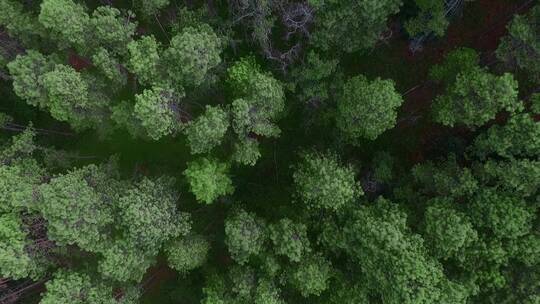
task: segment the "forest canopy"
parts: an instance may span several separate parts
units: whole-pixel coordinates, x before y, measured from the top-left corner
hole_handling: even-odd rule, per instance
[[[459,304],[540,303],[540,3],[528,0],[271,0],[101,0],[0,0],[0,303],[83,304],[253,304]]]

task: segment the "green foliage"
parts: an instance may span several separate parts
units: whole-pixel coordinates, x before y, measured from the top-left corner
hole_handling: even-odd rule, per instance
[[[319,48],[326,51],[337,50],[342,50],[350,53],[371,48],[377,43],[386,27],[388,17],[398,12],[402,2],[399,0],[367,0],[360,3],[350,0],[345,1],[335,0],[324,1],[320,0],[310,0],[309,3],[315,8],[317,16],[312,40],[314,45]]]
[[[532,157],[540,155],[540,123],[535,121],[529,114],[518,114],[512,116],[505,125],[493,125],[486,132],[479,135],[475,140],[471,151],[477,158],[484,159],[489,156],[494,155],[506,158],[519,157]]]
[[[119,87],[123,87],[127,82],[127,76],[122,72],[120,68],[120,64],[106,49],[100,48],[92,57],[92,61],[95,66],[103,73],[108,80],[117,83]]]
[[[531,101],[531,110],[533,114],[539,115],[540,113],[540,93],[536,93],[532,95],[530,99]]]
[[[41,10],[39,16],[39,21],[50,33],[58,42],[61,46],[65,48],[72,46],[78,48],[82,48],[86,42],[87,34],[87,29],[90,23],[90,18],[84,6],[71,0],[44,0],[41,4]]]
[[[55,273],[54,278],[46,283],[46,290],[40,303],[45,304],[74,303],[72,304],[111,304],[116,303],[113,294],[113,289],[102,283],[96,283],[86,274],[69,271],[59,271]]]
[[[181,123],[178,111],[180,106],[178,100],[184,96],[172,90],[170,90],[158,87],[155,87],[150,90],[145,90],[140,94],[135,95],[135,104],[133,110],[133,114],[140,122],[140,124],[150,139],[157,140],[173,133],[176,129],[180,128]]]
[[[108,50],[113,54],[125,55],[128,43],[132,40],[137,24],[124,19],[121,12],[116,8],[109,6],[99,6],[93,12],[89,24],[91,31],[92,42]]]
[[[235,143],[232,158],[235,162],[246,165],[254,166],[261,155],[259,148],[259,143],[257,140],[247,137],[249,138],[242,139]]]
[[[219,107],[206,106],[205,112],[194,120],[195,121],[190,122],[184,131],[186,135],[192,154],[197,154],[210,152],[215,147],[221,143],[229,126],[229,118],[228,113]]]
[[[495,75],[478,66],[478,54],[473,50],[466,48],[460,48],[448,54],[443,64],[433,67],[431,71],[431,78],[445,84],[446,90],[444,94],[437,97],[432,106],[434,120],[446,126],[465,125],[469,127],[479,127],[494,118],[496,114],[503,110],[511,112],[522,109],[522,105],[518,100],[518,84],[512,75],[507,73],[500,76]]]
[[[47,93],[48,101],[48,107],[52,116],[56,119],[62,121],[66,121],[70,123],[76,128],[84,128],[85,124],[84,120],[86,115],[92,115],[94,106],[88,96],[88,86],[79,73],[69,66],[61,65],[56,65],[53,70],[43,75],[41,79],[44,88]]]
[[[512,19],[495,55],[504,63],[481,67],[480,53],[487,45],[469,34],[471,26],[482,32],[493,30],[485,23],[493,12],[472,4],[448,40],[444,35],[451,17],[460,13],[443,0],[408,0],[397,16],[402,0],[318,0],[283,2],[264,0],[205,1],[178,5],[169,0],[105,1],[54,0],[34,1],[0,0],[0,128],[0,215],[0,300],[51,303],[131,304],[144,303],[265,304],[305,303],[326,304],[397,304],[540,303],[540,241],[538,213],[540,206],[540,95],[538,91],[538,5]],[[425,54],[404,54],[403,41],[395,31],[407,30],[413,44],[423,37]],[[26,283],[45,284],[41,296],[27,294]],[[449,53],[439,64],[437,52]],[[401,118],[399,128],[386,133],[397,124],[398,110]],[[395,89],[411,88],[404,97]],[[513,5],[500,5],[501,10],[513,9]]]
[[[219,197],[225,195],[234,193],[234,187],[229,175],[229,164],[220,162],[216,159],[208,158],[201,158],[189,163],[184,173],[184,174],[190,186],[191,191],[199,202],[203,202],[207,204],[211,204]]]
[[[343,94],[339,97],[337,105],[337,126],[347,137],[354,141],[360,138],[364,138],[374,140],[381,134],[395,125],[397,116],[397,108],[402,104],[403,100],[400,94],[395,91],[394,82],[390,80],[382,80],[378,78],[371,82],[365,77],[361,75],[350,79],[343,85]]]
[[[412,170],[413,177],[417,183],[421,185],[422,191],[427,194],[436,194],[441,196],[456,197],[473,194],[478,188],[478,182],[473,175],[470,169],[460,167],[457,162],[454,155],[450,155],[447,160],[444,161],[437,164],[430,161],[415,166]]]
[[[189,271],[202,266],[206,261],[210,246],[207,240],[203,236],[196,234],[189,235],[184,238],[176,239],[168,244],[165,249],[169,266],[174,269],[182,273],[185,273]]]
[[[25,11],[25,5],[19,1],[9,0],[2,0],[0,3],[0,23],[7,31],[10,35],[18,38],[26,45],[37,45],[37,42],[40,42],[40,37],[46,35],[46,30],[41,25],[31,12]]]
[[[100,249],[100,253],[102,257],[99,261],[97,270],[104,278],[120,282],[140,282],[150,266],[155,263],[155,259],[152,254],[148,252],[143,248],[137,247],[137,245],[125,240],[120,240],[115,242],[108,242],[105,247]]]
[[[437,36],[443,36],[449,24],[449,22],[446,17],[445,11],[446,7],[446,1],[440,0],[415,0],[415,3],[419,10],[418,14],[413,18],[406,21],[405,28],[409,36],[413,37],[425,34],[433,33]]]
[[[329,287],[329,280],[332,275],[332,264],[322,257],[317,255],[301,260],[303,261],[294,269],[290,275],[290,280],[292,284],[305,298],[313,295],[318,296]]]
[[[325,102],[331,97],[332,93],[335,89],[336,83],[332,77],[337,73],[339,60],[326,60],[322,58],[314,51],[310,51],[307,55],[305,64],[293,71],[291,77],[296,85],[295,91],[298,95],[299,100],[303,102]]]
[[[518,91],[517,89],[518,85],[511,74],[505,74],[501,76],[496,76],[480,69],[474,69],[468,72],[458,74],[455,81],[447,90],[445,94],[437,97],[433,105],[433,112],[435,121],[447,126],[453,126],[457,124],[463,124],[469,127],[480,126],[494,118],[497,113],[503,110],[512,112],[518,109],[522,106],[517,97]]]
[[[111,206],[101,199],[100,195],[93,186],[94,183],[103,182],[95,179],[106,178],[99,171],[99,167],[92,165],[56,176],[47,184],[41,185],[40,190],[41,200],[39,210],[48,223],[48,235],[51,239],[60,244],[76,244],[82,248],[94,250],[106,241],[107,234],[113,221]]]
[[[280,135],[280,130],[275,124],[275,120],[279,119],[284,109],[285,105],[284,100],[285,98],[282,86],[279,82],[270,75],[262,73],[259,68],[251,58],[245,58],[235,63],[228,71],[228,82],[238,98],[233,101],[231,109],[233,118],[232,125],[233,129],[238,135],[240,140],[245,140],[251,134],[268,137],[276,137]],[[254,152],[249,154],[253,156]]]
[[[190,224],[187,216],[178,212],[176,204],[178,197],[178,193],[173,190],[174,186],[175,180],[167,177],[162,177],[155,180],[145,178],[140,181],[118,198],[118,206],[121,218],[119,225],[124,228],[126,238],[137,247],[142,248],[150,252],[157,252],[162,243],[173,237],[185,234],[189,231]]]
[[[0,214],[0,275],[5,278],[22,279],[28,277],[33,279],[37,279],[43,275],[45,268],[29,255],[28,247],[27,234],[24,230],[21,222],[17,214],[13,213],[7,213],[5,214]]]
[[[406,223],[407,219],[406,214],[399,210],[398,206],[384,199],[379,199],[371,206],[361,208],[354,213],[350,222],[346,224],[343,231],[346,241],[344,250],[357,260],[365,277],[366,284],[379,295],[384,303],[435,303],[443,299],[445,295],[445,287],[449,283],[444,276],[441,265],[427,253],[420,236],[410,232]],[[454,298],[445,303],[458,303]]]
[[[227,246],[232,258],[240,264],[245,264],[248,260],[250,256],[260,253],[267,236],[266,233],[266,226],[264,222],[254,214],[241,209],[231,214],[225,221],[225,243]]]
[[[168,49],[164,51],[163,56],[167,66],[168,72],[168,76],[173,83],[177,83],[184,84],[188,86],[197,86],[201,84],[209,71],[220,63],[221,42],[218,37],[208,25],[203,25],[197,28],[189,27],[183,29],[182,32],[172,38]]]
[[[136,3],[138,8],[141,13],[145,18],[149,18],[154,16],[162,9],[169,5],[169,0],[137,0]]]
[[[296,169],[293,176],[295,187],[301,201],[310,209],[324,209],[336,211],[342,208],[346,205],[354,202],[363,192],[359,185],[355,180],[355,173],[351,167],[343,166],[339,163],[336,156],[331,154],[325,155],[320,155],[313,153],[308,153],[303,155],[301,163],[297,165]]]
[[[35,106],[45,107],[48,101],[45,89],[41,82],[41,76],[53,69],[52,66],[42,54],[34,50],[28,50],[26,54],[17,56],[15,60],[11,61],[7,65],[9,72],[13,79],[13,89],[15,93],[29,104]]]
[[[513,239],[525,235],[530,231],[534,214],[532,209],[527,207],[526,203],[522,200],[509,195],[491,190],[484,190],[477,195],[473,200],[471,206],[471,215],[475,224],[480,228],[491,230],[495,236],[502,239],[506,238]]]
[[[138,77],[138,81],[144,84],[153,84],[158,77],[157,73],[158,73],[157,69],[160,62],[160,55],[159,50],[160,46],[153,35],[144,36],[137,40],[133,40],[126,46],[129,53],[128,67],[132,73],[133,73]]]
[[[385,152],[380,152],[382,153],[377,153],[372,161],[373,163],[373,176],[376,181],[385,183],[391,181],[394,176],[394,164],[395,160],[389,153]]]
[[[479,54],[474,49],[463,47],[451,51],[447,54],[443,63],[431,67],[429,76],[432,80],[446,84],[450,84],[454,82],[459,74],[464,72],[473,70],[478,67],[480,60]]]
[[[540,82],[540,30],[538,24],[538,19],[540,19],[540,5],[536,4],[526,15],[516,15],[507,27],[508,31],[508,35],[502,38],[496,53],[498,58],[512,67],[516,67],[525,71],[529,76],[531,81],[538,83]]]
[[[424,223],[424,234],[428,248],[430,248],[436,257],[444,259],[450,258],[459,254],[461,250],[475,242],[478,236],[469,219],[466,215],[456,210],[452,205],[452,201],[443,199],[441,200],[435,200],[431,206],[426,209]]]
[[[296,223],[285,217],[275,224],[269,226],[269,236],[274,246],[275,253],[286,256],[293,262],[300,262],[305,254],[311,251],[309,240],[307,237],[307,226],[300,223]]]

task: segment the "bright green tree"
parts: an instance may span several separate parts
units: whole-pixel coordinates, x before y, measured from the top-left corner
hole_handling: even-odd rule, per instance
[[[29,104],[35,106],[45,107],[48,101],[46,91],[41,80],[42,75],[52,70],[53,66],[47,59],[46,57],[39,52],[34,50],[28,50],[26,54],[22,55],[18,55],[15,59],[7,64],[8,69],[13,81],[13,89],[15,93]]]
[[[215,147],[221,143],[229,127],[229,116],[226,111],[219,107],[206,106],[205,112],[193,121],[189,123],[184,131],[186,135],[188,143],[191,149],[192,154],[197,154],[210,152]]]
[[[97,250],[108,238],[108,234],[114,221],[111,205],[102,199],[103,197],[98,188],[100,184],[104,185],[109,183],[100,168],[95,165],[91,165],[80,169],[76,169],[52,178],[49,183],[41,185],[40,190],[41,200],[39,206],[39,210],[48,223],[47,228],[49,238],[62,245],[70,245],[75,244],[89,251]],[[110,191],[116,191],[113,187]]]
[[[296,223],[285,217],[275,224],[269,225],[269,236],[274,246],[273,251],[278,254],[286,256],[293,262],[300,262],[306,253],[311,251],[309,240],[307,236],[307,225],[300,223]]]
[[[339,97],[337,105],[337,126],[347,137],[354,141],[360,138],[364,138],[374,140],[381,134],[395,125],[397,116],[397,110],[403,102],[401,95],[395,90],[393,81],[378,78],[371,82],[365,77],[361,75],[350,79],[343,85],[343,94]]]
[[[225,242],[233,259],[240,264],[244,264],[249,260],[250,256],[257,255],[262,251],[264,243],[267,237],[266,230],[266,225],[263,220],[258,217],[254,214],[241,209],[232,213],[225,221]]]
[[[179,100],[183,95],[172,90],[156,87],[149,90],[145,90],[140,94],[135,95],[135,104],[133,110],[133,114],[140,122],[140,124],[150,138],[154,140],[158,140],[163,137],[171,134],[176,130],[181,127],[181,123],[178,112],[180,107]]]
[[[208,72],[220,63],[221,42],[218,37],[208,25],[202,25],[197,28],[189,27],[184,28],[182,31],[171,39],[169,48],[163,52],[163,56],[167,67],[168,77],[173,83],[177,83],[188,86],[197,86],[203,82]]]
[[[302,161],[297,166],[293,176],[295,187],[301,201],[310,209],[323,209],[336,211],[355,201],[363,192],[359,185],[355,180],[355,174],[352,168],[340,164],[336,156],[331,154],[323,155],[312,153],[308,153],[302,156]]]
[[[28,235],[23,226],[20,217],[15,213],[0,214],[0,275],[5,278],[20,279],[28,277],[35,279],[42,277],[46,270],[45,266],[32,256],[29,250],[29,244]]]
[[[183,238],[179,238],[172,241],[164,248],[167,255],[167,260],[170,267],[182,273],[185,273],[189,271],[202,266],[206,262],[208,253],[210,246],[209,242],[202,236],[197,234],[191,234]]]
[[[303,259],[291,273],[289,279],[292,285],[305,297],[314,296],[318,296],[329,287],[329,281],[332,275],[332,264],[323,257],[315,254],[314,256]]]
[[[70,271],[58,270],[51,281],[46,282],[46,290],[39,304],[57,304],[62,303],[85,304],[110,304],[117,303],[114,297],[112,287],[108,286],[103,283],[97,283],[87,274]]]
[[[80,49],[84,49],[84,46],[87,41],[90,19],[85,7],[71,0],[44,0],[41,4],[41,10],[39,16],[39,21],[59,43],[62,48],[73,47]]]
[[[225,195],[234,193],[234,187],[229,175],[229,164],[220,162],[216,159],[208,158],[201,158],[189,163],[187,168],[184,172],[190,186],[191,191],[199,202],[203,202],[210,205],[213,202],[219,197]]]

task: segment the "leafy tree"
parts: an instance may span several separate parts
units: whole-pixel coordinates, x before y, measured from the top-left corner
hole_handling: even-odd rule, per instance
[[[338,72],[338,60],[326,60],[317,53],[311,50],[307,55],[305,64],[291,72],[291,77],[294,81],[296,86],[295,91],[298,95],[299,100],[303,102],[326,102],[330,97],[336,83],[333,76]]]
[[[104,247],[100,249],[101,258],[98,262],[98,271],[104,278],[120,282],[139,282],[152,264],[155,263],[155,253],[148,252],[145,248],[138,247],[138,245],[126,240],[119,240],[112,242],[108,242]]]
[[[430,248],[436,257],[444,259],[450,258],[460,253],[461,250],[475,242],[478,236],[471,223],[468,217],[454,208],[451,200],[441,199],[443,200],[435,200],[431,206],[426,209],[425,214],[424,225],[425,237],[428,248]]]
[[[284,109],[284,94],[283,89],[280,83],[270,75],[262,73],[258,65],[251,58],[243,58],[228,69],[228,82],[235,95],[239,97],[232,102],[232,127],[241,140],[245,140],[250,134],[269,137],[278,137],[281,131],[275,124],[275,120],[279,118]],[[257,154],[252,152],[248,154],[252,157]],[[248,147],[252,150],[253,146]]]
[[[0,214],[0,275],[5,278],[20,279],[28,277],[35,279],[40,278],[45,273],[46,268],[30,255],[28,249],[28,234],[23,230],[23,226],[20,219],[17,214],[13,213]]]
[[[188,143],[191,149],[192,154],[206,153],[212,150],[213,148],[221,143],[229,126],[229,118],[228,113],[219,107],[206,106],[206,111],[193,121],[189,123],[184,131],[187,137]]]
[[[137,0],[136,3],[138,8],[141,13],[145,18],[149,18],[156,15],[159,11],[169,5],[169,0]]]
[[[329,280],[332,275],[332,267],[330,262],[329,262],[321,256],[316,255],[305,259],[294,269],[290,275],[290,280],[293,285],[305,298],[313,295],[318,296],[329,287]]]
[[[370,48],[374,46],[381,37],[383,31],[385,30],[388,17],[398,12],[402,2],[399,0],[387,0],[383,1],[371,0],[362,1],[361,3],[354,1],[346,1],[332,0],[328,1],[314,0],[308,2],[315,8],[317,16],[312,40],[314,45],[319,48],[326,51],[335,50],[343,50],[350,53]]]
[[[401,96],[395,90],[393,81],[389,80],[381,80],[379,77],[370,83],[365,76],[360,75],[350,79],[344,84],[343,93],[338,100],[337,107],[337,126],[345,135],[353,141],[362,138],[373,140],[385,131],[391,128],[395,125],[397,116],[397,108],[402,104],[403,100]]]
[[[225,242],[233,259],[240,264],[245,264],[248,260],[250,256],[255,255],[261,252],[265,241],[267,237],[266,232],[266,225],[263,220],[259,218],[254,214],[241,209],[228,216],[225,222]]]
[[[90,18],[84,6],[71,0],[44,0],[41,4],[41,10],[39,16],[39,22],[49,31],[51,36],[55,38],[63,48],[66,48],[72,46],[82,50],[87,40],[87,32],[90,22]]]
[[[278,254],[286,256],[293,262],[300,262],[305,254],[311,251],[308,237],[307,236],[307,226],[300,223],[296,223],[285,217],[275,224],[269,226],[269,236],[274,246],[274,250]]]
[[[60,270],[55,273],[54,278],[46,283],[46,290],[40,303],[45,304],[70,303],[77,304],[103,304],[116,303],[116,300],[114,299],[112,287],[108,286],[103,283],[96,283],[86,274],[69,271]]]
[[[22,159],[20,160],[14,161],[9,165],[0,164],[0,212],[8,212],[20,210],[24,207],[27,208],[34,208],[38,200],[35,193],[45,175],[45,171],[34,159]]]
[[[49,111],[54,118],[63,121],[67,121],[76,128],[84,128],[86,117],[91,115],[97,105],[92,104],[88,97],[88,86],[80,74],[71,67],[63,65],[56,65],[53,70],[43,75],[41,81],[47,94]]]
[[[433,258],[427,254],[421,236],[411,233],[406,223],[407,218],[405,213],[399,210],[398,206],[380,197],[373,206],[364,206],[352,214],[350,219],[343,229],[345,240],[343,247],[360,265],[369,289],[381,297],[383,303],[431,303],[445,300],[444,303],[466,303],[457,299],[462,297],[462,293],[448,294],[448,286],[454,285],[445,278],[441,265]],[[444,299],[450,296],[453,296],[449,299]]]
[[[201,158],[189,163],[188,162],[188,167],[184,172],[190,186],[191,191],[199,202],[210,204],[216,200],[219,196],[231,194],[235,191],[229,176],[229,164],[220,162],[216,159],[208,158]]]
[[[95,66],[103,73],[108,80],[118,84],[118,88],[124,87],[127,82],[127,74],[122,72],[119,61],[115,58],[104,48],[100,48],[92,57],[92,61]]]
[[[48,235],[51,240],[63,245],[75,244],[90,251],[95,250],[106,241],[108,232],[113,221],[111,206],[101,199],[100,193],[92,186],[94,182],[107,182],[95,180],[104,177],[97,166],[92,165],[56,176],[47,184],[42,185],[39,190],[42,198],[39,210],[48,223]]]
[[[189,86],[197,86],[202,83],[209,70],[217,66],[221,62],[220,55],[221,43],[218,37],[209,26],[204,24],[197,28],[189,27],[184,28],[180,33],[172,38],[168,49],[164,51],[163,56],[167,65],[168,75],[170,79],[176,83]]]
[[[134,40],[128,43],[127,49],[129,53],[129,58],[127,67],[138,77],[139,82],[146,85],[153,84],[157,81],[159,82],[158,71],[161,56],[160,52],[160,46],[153,35],[147,35],[149,36],[144,36],[137,40]]]
[[[419,10],[418,14],[414,17],[410,19],[405,23],[405,27],[409,35],[413,37],[424,34],[434,33],[435,35],[440,37],[443,36],[449,24],[449,22],[446,16],[446,7],[447,1],[439,0],[414,0],[415,3]]]
[[[540,30],[538,26],[538,20],[540,17],[540,5],[535,5],[526,15],[516,15],[507,27],[509,34],[502,39],[496,53],[498,58],[511,66],[524,70],[530,77],[531,81],[540,82]]]
[[[297,166],[293,176],[295,187],[300,199],[308,208],[317,209],[324,209],[336,211],[351,203],[363,193],[359,185],[355,180],[353,168],[340,165],[336,156],[331,154],[324,155],[320,155],[313,153],[308,153],[303,155],[301,163]]]
[[[431,67],[429,74],[429,76],[432,80],[446,84],[453,83],[458,75],[461,73],[471,71],[478,67],[480,60],[479,54],[473,49],[464,47],[460,47],[448,53],[442,63]]]
[[[130,22],[129,19],[126,21],[119,10],[110,6],[100,6],[93,11],[89,22],[93,43],[105,48],[113,54],[121,55],[125,54],[128,43],[131,42],[137,26],[137,22]],[[127,16],[132,17],[129,12]]]
[[[179,103],[179,99],[183,97],[183,94],[179,94],[175,91],[158,87],[155,87],[149,90],[144,90],[142,94],[135,95],[135,104],[133,110],[133,114],[140,122],[140,124],[150,138],[156,140],[173,133],[176,129],[180,128],[181,123],[178,111],[180,106]]]
[[[42,37],[46,36],[47,32],[38,21],[32,13],[25,10],[24,4],[13,0],[2,0],[0,3],[0,23],[7,31],[9,35],[16,37],[27,46],[33,46],[38,45]]]
[[[208,241],[202,236],[197,234],[187,235],[185,238],[175,239],[167,245],[165,249],[169,266],[174,269],[182,273],[184,273],[199,267],[203,265],[206,261],[208,252],[210,248]]]
[[[157,252],[160,248],[161,244],[173,237],[185,234],[189,231],[190,227],[189,216],[179,213],[176,206],[178,195],[173,189],[175,180],[167,177],[162,177],[155,180],[144,178],[129,189],[118,199],[118,205],[121,219],[119,225],[124,228],[126,238],[138,248],[143,248],[149,252]]]
[[[518,100],[518,84],[510,73],[499,77],[472,63],[479,59],[476,54],[468,49],[458,49],[447,56],[445,63],[432,69],[431,73],[434,80],[445,81],[446,89],[444,94],[437,97],[432,106],[435,121],[447,126],[453,126],[457,124],[461,124],[471,127],[478,127],[493,119],[497,113],[503,110],[511,112],[521,109],[522,105]]]
[[[254,166],[261,155],[259,148],[259,142],[255,139],[247,137],[249,138],[241,139],[235,143],[232,158],[235,162],[246,165]]]
[[[485,163],[476,167],[477,172],[475,174],[481,178],[484,184],[494,185],[503,192],[511,192],[524,197],[534,196],[540,188],[540,162],[534,160],[524,159],[512,159],[508,161],[499,161],[489,160]]]
[[[540,154],[540,123],[535,121],[530,115],[524,113],[511,116],[506,125],[493,125],[485,132],[481,134],[474,140],[474,144],[470,152],[482,160],[490,156],[495,155],[506,158],[519,157],[533,157]]]
[[[421,191],[427,194],[436,194],[441,196],[456,197],[470,195],[474,193],[478,190],[479,186],[477,179],[474,177],[470,169],[460,167],[454,155],[450,155],[447,159],[439,163],[434,163],[430,161],[417,165],[412,170],[412,174],[415,181],[423,187]]]
[[[35,106],[45,107],[48,101],[46,91],[41,81],[41,76],[50,71],[53,67],[46,57],[37,51],[33,50],[28,50],[26,54],[17,56],[15,60],[11,61],[7,65],[10,74],[13,80],[13,89],[15,93],[29,104]]]
[[[532,226],[532,220],[534,216],[533,210],[527,207],[526,203],[521,199],[516,198],[506,194],[487,189],[480,192],[473,200],[471,206],[471,214],[473,221],[478,227],[491,230],[495,236],[502,239],[506,238],[513,239],[527,234],[530,230]]]

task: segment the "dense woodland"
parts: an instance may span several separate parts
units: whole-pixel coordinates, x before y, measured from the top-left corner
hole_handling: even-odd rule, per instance
[[[130,0],[0,0],[0,303],[85,304],[287,304],[393,304],[540,303],[540,2],[529,0]]]

